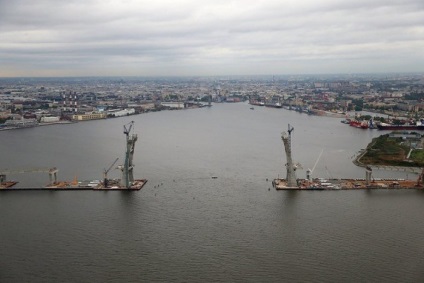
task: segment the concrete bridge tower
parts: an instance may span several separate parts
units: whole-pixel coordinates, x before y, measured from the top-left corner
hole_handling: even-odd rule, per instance
[[[125,162],[123,166],[121,166],[122,174],[121,185],[125,187],[125,188],[129,188],[133,183],[134,182],[133,171],[133,157],[135,145],[135,143],[137,140],[137,134],[130,134],[131,130],[133,126],[134,122],[132,121],[129,125],[129,127],[124,126],[124,133],[126,136],[126,143]]]
[[[282,133],[281,137],[283,141],[285,149],[287,163],[285,164],[287,172],[286,180],[287,182],[287,186],[290,187],[297,187],[297,181],[295,172],[296,168],[296,167],[293,163],[292,157],[291,146],[291,134],[294,129],[294,128],[290,126],[290,124],[289,123],[287,133],[285,132]]]

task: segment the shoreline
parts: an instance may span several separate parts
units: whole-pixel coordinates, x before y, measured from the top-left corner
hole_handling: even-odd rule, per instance
[[[57,122],[39,123],[36,125],[25,127],[8,127],[0,128],[0,131],[16,130],[23,129],[35,128],[41,126],[59,125],[66,124],[73,124],[78,122],[68,121],[59,121]]]

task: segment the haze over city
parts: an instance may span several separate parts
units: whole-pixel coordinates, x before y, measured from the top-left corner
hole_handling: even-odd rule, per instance
[[[41,1],[20,0],[14,1],[0,0],[0,77],[39,76],[186,76],[339,73],[408,72],[424,72],[424,2],[420,0],[384,1],[360,1],[311,0],[289,1],[214,0],[198,1],[191,0],[121,1],[106,1],[84,0],[62,1],[45,0]]]

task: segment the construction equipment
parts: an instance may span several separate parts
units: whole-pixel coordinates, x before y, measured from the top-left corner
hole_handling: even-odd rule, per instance
[[[124,134],[128,137],[131,130],[134,124],[134,121],[131,121],[131,122],[125,125],[124,126]],[[128,124],[129,126],[127,129]]]
[[[312,181],[312,174],[317,165],[324,150],[325,149],[322,149],[312,169],[310,169],[308,168],[306,172],[306,178],[309,182]]]
[[[58,170],[55,166],[51,168],[33,168],[19,169],[15,169],[11,170],[9,169],[1,170],[0,172],[1,180],[6,181],[6,174],[13,174],[32,173],[49,173],[50,183],[57,182],[57,174]]]
[[[104,169],[103,175],[104,181],[104,186],[107,187],[108,183],[107,175],[108,173],[116,163],[117,162],[119,158],[116,158],[114,162],[110,165],[108,169]]]

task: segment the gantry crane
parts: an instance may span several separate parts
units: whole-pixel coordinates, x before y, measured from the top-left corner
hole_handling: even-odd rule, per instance
[[[9,169],[1,170],[0,173],[0,183],[5,182],[6,180],[6,174],[12,174],[33,173],[49,173],[50,183],[56,183],[57,181],[57,174],[58,170],[55,166],[51,168],[36,168],[16,169],[12,169],[14,170]]]

